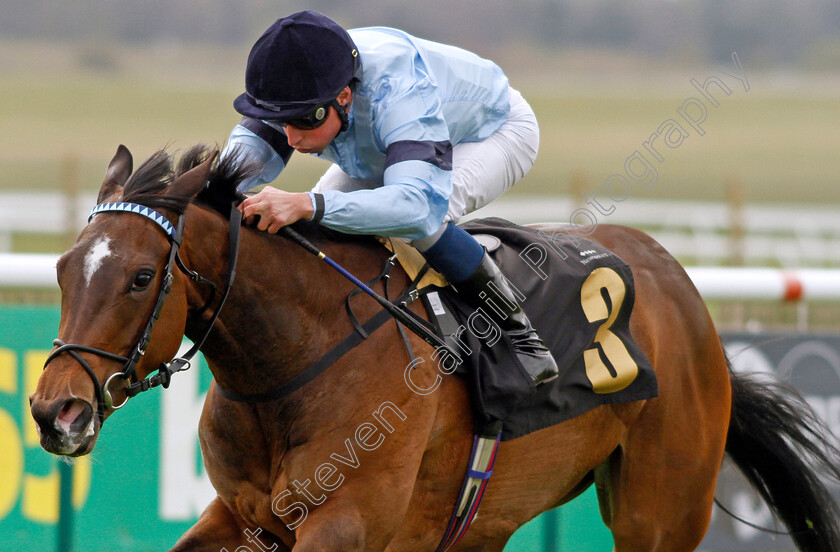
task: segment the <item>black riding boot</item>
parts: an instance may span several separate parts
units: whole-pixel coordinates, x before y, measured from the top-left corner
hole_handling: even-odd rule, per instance
[[[537,386],[558,377],[558,368],[552,354],[537,334],[526,314],[519,305],[517,299],[499,268],[486,252],[479,265],[470,277],[455,284],[458,293],[473,307],[483,307],[483,311],[487,313],[511,339],[515,351],[525,370]]]

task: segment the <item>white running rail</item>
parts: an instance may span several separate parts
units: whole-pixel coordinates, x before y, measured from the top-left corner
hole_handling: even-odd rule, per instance
[[[583,204],[561,196],[520,196],[502,198],[466,218],[497,216],[522,224],[547,221],[567,222],[576,209],[585,208],[596,218],[598,224],[621,224],[641,229],[649,233],[684,264],[709,265],[728,264],[736,253],[742,264],[751,266],[814,267],[840,267],[840,205],[776,204],[748,204],[735,213],[732,206],[724,202],[678,201],[629,198],[621,203],[600,199],[600,206]],[[59,192],[5,192],[0,192],[0,252],[9,252],[11,248],[11,234],[18,232],[59,235],[76,234],[85,225],[88,213],[95,203],[95,194],[90,192],[81,193],[73,199]],[[584,223],[587,219],[585,213],[575,222]],[[741,236],[733,239],[734,225]]]
[[[686,271],[705,300],[744,300],[799,301],[840,300],[840,269],[806,269],[792,270],[760,268],[687,267]],[[59,255],[37,254],[0,254],[0,287],[57,289],[55,265]]]

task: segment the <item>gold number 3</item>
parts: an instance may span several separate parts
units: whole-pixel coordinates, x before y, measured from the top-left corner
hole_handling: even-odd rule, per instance
[[[596,346],[584,351],[584,357],[586,373],[596,393],[605,394],[619,391],[631,384],[638,374],[638,366],[619,337],[612,333],[610,329],[618,315],[625,296],[626,288],[623,280],[612,268],[601,267],[594,270],[583,283],[581,290],[581,304],[585,315],[589,323],[605,321],[599,328],[594,339],[595,343],[600,344],[601,352]],[[602,294],[602,289],[606,290],[612,305],[608,305]],[[601,351],[611,365],[612,369],[605,364]]]

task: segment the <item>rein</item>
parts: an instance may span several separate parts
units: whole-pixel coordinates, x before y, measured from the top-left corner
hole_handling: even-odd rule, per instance
[[[229,222],[229,252],[224,289],[202,335],[185,354],[159,366],[158,373],[142,380],[138,380],[136,367],[143,356],[174,279],[174,266],[196,283],[212,286],[213,292],[201,311],[205,311],[219,290],[214,283],[186,267],[179,255],[187,215],[181,215],[175,227],[164,216],[150,208],[130,203],[119,202],[96,205],[88,219],[101,212],[126,212],[139,214],[153,221],[165,232],[170,243],[170,249],[161,284],[153,309],[142,336],[128,357],[80,344],[68,344],[57,338],[53,343],[56,347],[47,358],[44,369],[58,356],[68,353],[81,365],[93,382],[97,403],[97,414],[101,428],[107,413],[123,407],[130,398],[158,386],[168,388],[173,374],[190,368],[190,361],[204,344],[220,314],[232,287],[235,276],[242,216],[235,201],[231,203]],[[459,359],[458,354],[406,307],[419,297],[417,286],[425,273],[425,269],[420,272],[395,302],[388,300],[387,282],[396,257],[389,258],[380,275],[366,285],[289,227],[283,227],[285,235],[309,252],[314,254],[356,285],[355,292],[364,291],[384,308],[361,325],[350,308],[350,294],[345,305],[355,328],[353,332],[302,372],[277,388],[262,394],[243,394],[217,386],[220,395],[228,400],[251,404],[276,400],[288,395],[304,386],[390,319],[395,319],[412,361],[415,355],[401,325],[406,326],[432,346],[445,349]],[[472,523],[492,472],[501,433],[500,427],[494,436],[475,436],[468,472],[464,479],[455,510],[452,514],[445,534],[436,551],[446,552],[460,540]],[[108,377],[103,384],[79,352],[89,353],[106,359],[123,363],[122,368]],[[119,404],[114,404],[111,388],[114,379],[123,379],[125,399]],[[385,279],[385,297],[378,296],[370,287],[373,283]]]
[[[98,204],[87,219],[104,212],[122,212],[139,214],[155,222],[167,235],[171,247],[163,278],[156,302],[143,334],[128,357],[80,344],[69,344],[57,338],[53,343],[57,348],[51,352],[44,365],[44,370],[52,360],[65,353],[69,354],[82,366],[93,382],[98,405],[98,415],[101,426],[107,413],[123,407],[130,398],[158,386],[168,388],[173,374],[190,368],[190,361],[206,340],[224,305],[234,281],[242,216],[233,201],[229,219],[229,254],[227,275],[221,297],[202,335],[184,355],[159,366],[157,374],[141,380],[137,380],[136,367],[145,351],[174,279],[174,266],[195,282],[211,286],[214,292],[201,311],[205,311],[219,289],[213,282],[186,267],[179,255],[186,217],[181,215],[175,227],[161,214],[147,207],[130,203],[119,202]],[[249,403],[267,402],[282,398],[301,388],[391,318],[404,325],[434,347],[444,349],[456,358],[461,357],[405,306],[418,298],[416,284],[419,278],[394,302],[382,297],[317,248],[305,238],[287,226],[281,229],[288,238],[332,267],[379,303],[384,309],[362,325],[354,320],[355,331],[302,372],[281,386],[265,393],[255,394],[243,394],[217,386],[221,395],[231,401]],[[103,384],[79,352],[89,353],[111,360],[124,363],[122,369],[110,375]],[[114,380],[124,380],[125,399],[119,404],[114,404],[111,388]],[[387,278],[387,272],[383,271],[378,279]],[[403,338],[409,348],[408,341],[403,333]]]
[[[398,298],[393,302],[387,298],[387,283],[391,269],[396,261],[395,257],[388,258],[380,275],[367,283],[361,281],[324,253],[308,240],[290,227],[286,226],[280,229],[291,240],[326,263],[358,287],[350,296],[363,290],[384,308],[363,324],[359,323],[349,306],[349,295],[346,305],[347,312],[354,327],[353,332],[297,375],[285,383],[267,392],[244,394],[216,385],[220,395],[227,400],[249,404],[263,403],[281,399],[299,389],[315,378],[390,319],[396,319],[398,329],[411,358],[414,359],[414,353],[402,327],[404,325],[435,348],[446,350],[452,357],[460,359],[460,355],[442,339],[423,324],[425,321],[406,308],[408,304],[419,298],[417,287],[429,266],[420,272]],[[369,285],[384,279],[386,283],[386,297],[379,296]]]
[[[125,405],[129,398],[158,386],[168,388],[173,373],[189,369],[191,359],[205,342],[223,307],[234,281],[241,223],[241,214],[232,202],[229,222],[229,253],[227,273],[221,298],[209,320],[202,335],[184,355],[159,366],[157,374],[142,380],[137,380],[136,367],[143,356],[174,279],[173,270],[175,266],[194,281],[212,286],[215,294],[219,293],[217,286],[186,267],[179,256],[186,216],[182,215],[175,227],[161,214],[147,207],[130,203],[100,203],[91,212],[88,221],[95,215],[104,212],[119,212],[136,213],[153,221],[166,233],[171,245],[165,271],[154,307],[141,338],[127,357],[92,347],[78,344],[68,344],[57,338],[53,343],[57,348],[51,352],[44,365],[44,369],[61,354],[68,353],[82,366],[93,382],[98,405],[97,409],[100,428],[107,413],[118,409]],[[123,367],[108,377],[103,384],[79,352],[89,353],[111,360],[123,362]],[[124,388],[125,398],[121,404],[115,404],[111,392],[111,385],[116,378],[128,382]]]
[[[360,289],[371,297],[399,322],[407,327],[433,347],[445,350],[455,358],[460,358],[460,354],[455,351],[442,339],[426,327],[407,310],[403,310],[400,306],[380,296],[367,285],[359,280],[338,263],[321,251],[304,237],[287,225],[280,230],[293,241],[323,261],[353,283]],[[414,300],[418,298],[416,289],[409,292],[407,299]],[[408,303],[404,300],[399,304],[404,306]]]
[[[389,320],[393,319],[393,315],[385,309],[379,311],[362,324],[358,320],[350,307],[350,299],[353,295],[362,290],[358,288],[348,296],[345,304],[347,312],[354,329],[347,337],[333,347],[302,371],[281,385],[263,393],[241,393],[224,388],[217,384],[217,389],[220,395],[227,400],[249,404],[256,404],[278,400],[298,390],[311,381],[348,352],[361,343],[375,331]],[[387,284],[391,270],[395,264],[395,258],[391,257],[386,262],[379,275],[365,285],[368,286],[384,279],[387,297]],[[419,279],[415,279],[395,302],[407,301],[412,297]],[[410,350],[410,343],[404,338],[405,345]]]

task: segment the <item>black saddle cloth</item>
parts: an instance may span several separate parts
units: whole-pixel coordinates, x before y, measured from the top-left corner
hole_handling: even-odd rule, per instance
[[[536,388],[522,368],[507,337],[493,331],[486,315],[493,307],[489,296],[479,310],[464,303],[451,288],[440,292],[443,303],[454,319],[446,315],[435,317],[441,333],[456,350],[470,349],[472,355],[461,355],[462,361],[455,372],[465,377],[469,383],[478,431],[486,430],[499,421],[503,422],[502,439],[509,440],[578,416],[602,404],[648,399],[657,396],[657,382],[651,364],[631,336],[628,322],[634,301],[633,277],[629,266],[618,256],[596,243],[572,236],[559,238],[500,219],[493,218],[472,221],[461,226],[483,242],[498,242],[487,249],[508,280],[525,298],[520,302],[543,340],[551,350],[560,369],[560,377]],[[459,345],[452,337],[459,327]]]

